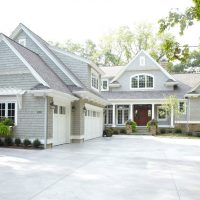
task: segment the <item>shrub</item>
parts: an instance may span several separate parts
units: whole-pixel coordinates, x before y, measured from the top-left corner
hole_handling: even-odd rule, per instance
[[[172,129],[168,129],[168,133],[173,133],[173,130]]]
[[[28,139],[24,139],[23,143],[25,147],[27,147],[31,145],[31,141]]]
[[[6,125],[7,126],[13,126],[14,124],[12,119],[8,118],[4,118],[2,122],[2,124]]]
[[[166,129],[162,128],[160,130],[161,135],[162,134],[166,133]]]
[[[6,137],[5,138],[4,142],[6,146],[12,146],[13,142],[12,137],[8,136]]]
[[[120,131],[120,133],[125,134],[127,133],[127,130],[124,128],[123,127]]]
[[[21,142],[21,139],[20,138],[16,138],[15,140],[15,144],[16,146],[20,146]]]
[[[135,121],[132,121],[132,126],[131,124],[132,130],[134,133],[136,130],[137,125]]]
[[[188,132],[187,135],[189,136],[193,136],[193,133],[192,132]]]
[[[196,136],[199,137],[200,137],[200,132],[196,132]]]
[[[113,133],[114,135],[118,135],[119,134],[119,130],[115,129],[114,129]]]
[[[37,139],[33,141],[33,145],[35,148],[39,148],[41,146],[41,142]]]
[[[113,129],[112,128],[108,128],[105,130],[106,136],[107,137],[112,137],[113,133]]]
[[[148,121],[146,126],[149,131],[150,131],[151,126],[156,126],[156,128],[158,128],[158,124],[157,120],[153,119],[149,121]]]
[[[5,125],[2,123],[0,123],[0,136],[4,136],[2,137],[9,136],[10,135],[10,131],[9,126]]]
[[[177,133],[182,133],[182,130],[180,128],[176,128],[174,132]]]
[[[4,145],[4,141],[0,138],[0,146],[3,146]]]

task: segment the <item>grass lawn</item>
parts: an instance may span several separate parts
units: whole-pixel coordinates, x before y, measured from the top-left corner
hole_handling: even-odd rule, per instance
[[[200,139],[200,137],[193,135],[188,135],[188,133],[165,133],[156,135],[158,137],[162,137],[175,138],[179,138],[194,139]]]

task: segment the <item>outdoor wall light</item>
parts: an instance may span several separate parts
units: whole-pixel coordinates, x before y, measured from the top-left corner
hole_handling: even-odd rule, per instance
[[[56,107],[56,106],[53,101],[50,103],[50,108],[53,109],[57,108]]]
[[[71,106],[73,107],[71,108],[74,113],[75,110],[75,106]]]
[[[84,105],[83,110],[84,112],[87,111],[86,107]]]

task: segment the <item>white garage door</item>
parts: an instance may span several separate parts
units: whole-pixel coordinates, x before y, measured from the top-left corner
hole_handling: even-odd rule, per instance
[[[69,105],[66,104],[58,101],[54,101],[54,103],[56,106],[55,110],[54,108],[53,121],[53,145],[58,145],[68,143],[70,143],[70,118]]]
[[[87,104],[85,106],[87,110],[85,113],[85,120],[84,118],[85,123],[84,132],[85,134],[84,139],[87,140],[95,138],[100,137],[102,136],[103,128],[103,108],[98,107]]]

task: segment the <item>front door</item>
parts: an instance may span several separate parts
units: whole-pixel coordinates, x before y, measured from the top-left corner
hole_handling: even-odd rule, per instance
[[[139,126],[146,126],[147,122],[151,119],[151,105],[134,105],[134,120],[137,124]]]

